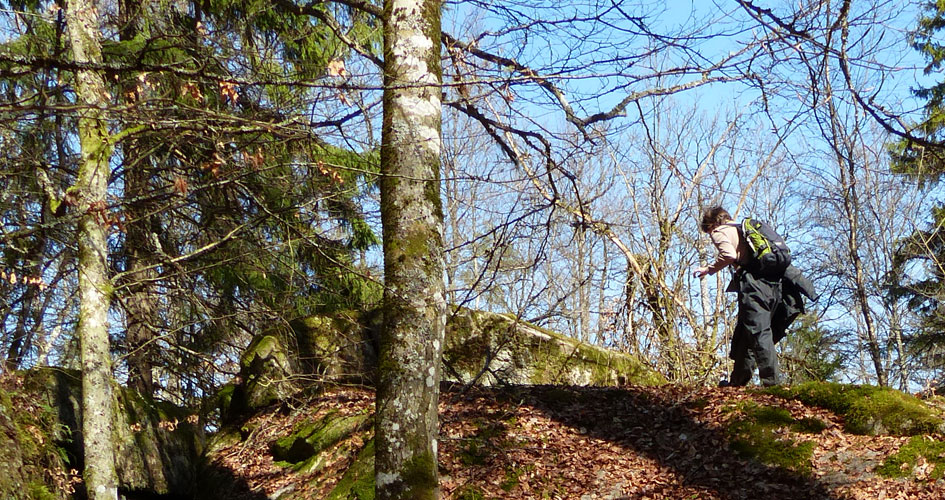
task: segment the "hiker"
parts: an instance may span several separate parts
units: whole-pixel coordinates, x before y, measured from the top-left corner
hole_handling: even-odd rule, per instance
[[[806,312],[806,300],[817,301],[818,297],[812,281],[802,274],[800,270],[792,265],[788,265],[781,282],[781,299],[775,311],[772,321],[773,338],[776,345],[785,336],[787,329],[798,316]]]
[[[733,334],[730,356],[734,361],[734,366],[728,382],[723,381],[720,385],[742,386],[748,384],[757,366],[762,386],[772,386],[781,383],[772,324],[775,313],[781,302],[781,277],[768,275],[748,269],[752,252],[739,227],[728,212],[719,206],[708,208],[703,214],[700,227],[702,231],[709,234],[718,252],[715,262],[708,266],[701,266],[695,270],[694,277],[701,278],[731,266],[735,269],[734,277],[725,291],[738,293],[738,312],[736,328]]]

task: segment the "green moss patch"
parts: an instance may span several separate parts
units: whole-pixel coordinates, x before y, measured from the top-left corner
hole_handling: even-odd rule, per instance
[[[291,463],[303,463],[356,432],[363,430],[371,425],[368,414],[364,414],[349,416],[339,416],[330,414],[315,421],[307,421],[297,426],[291,435],[281,438],[271,445],[270,450],[275,460]]]
[[[778,387],[767,389],[767,392],[789,399],[796,399],[806,404],[828,409],[844,417],[846,430],[854,434],[869,435],[888,434],[906,436],[932,433],[942,429],[945,424],[938,410],[932,408],[913,396],[888,388],[818,382],[810,382],[793,387]]]
[[[474,486],[470,485],[466,485],[456,496],[457,500],[485,500],[485,496],[483,492],[478,488]]]
[[[505,479],[500,483],[500,487],[503,491],[510,492],[514,489],[519,486],[522,476],[525,475],[534,470],[534,467],[528,466],[523,467],[510,467],[505,470]]]
[[[373,500],[375,496],[375,465],[374,461],[375,453],[374,440],[370,439],[358,454],[353,464],[345,471],[344,475],[335,487],[326,498],[326,500]]]
[[[73,487],[67,470],[66,453],[57,445],[57,439],[69,439],[67,431],[57,424],[57,419],[52,408],[43,403],[41,399],[25,390],[23,379],[17,374],[0,374],[0,498],[14,500],[55,500],[67,498]]]
[[[485,464],[489,454],[483,441],[476,439],[467,442],[459,451],[458,456],[461,463],[467,466],[477,466]]]
[[[933,480],[942,479],[945,474],[945,442],[924,436],[914,436],[894,454],[886,458],[882,465],[877,469],[877,473],[886,477],[903,477],[911,475],[915,471],[918,478]]]
[[[47,485],[41,483],[33,482],[28,485],[29,495],[30,500],[57,500],[59,497],[50,492]]]
[[[753,402],[740,405],[739,417],[729,425],[732,449],[743,456],[755,459],[765,464],[786,469],[803,474],[809,474],[811,470],[811,457],[815,445],[815,441],[797,441],[781,431],[787,428],[795,432],[807,433],[818,432],[822,429],[823,423],[818,426],[814,423],[814,419],[794,419],[787,410],[776,407],[758,405]]]
[[[221,416],[227,415],[230,411],[231,406],[236,386],[234,383],[231,382],[224,385],[217,393],[215,402],[218,410]]]

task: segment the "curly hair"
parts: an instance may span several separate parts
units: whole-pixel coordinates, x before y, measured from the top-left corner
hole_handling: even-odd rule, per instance
[[[708,233],[715,227],[733,219],[731,216],[726,210],[720,206],[714,206],[706,209],[703,213],[700,227],[703,232]]]

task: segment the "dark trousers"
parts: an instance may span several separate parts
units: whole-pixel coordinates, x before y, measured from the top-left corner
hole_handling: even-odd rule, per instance
[[[772,329],[772,320],[781,295],[781,286],[779,281],[771,281],[757,277],[747,272],[740,272],[736,278],[738,294],[738,319],[732,341],[731,358],[735,361],[730,380],[731,385],[740,386],[749,383],[757,367],[762,385],[767,386],[780,384],[780,376]]]

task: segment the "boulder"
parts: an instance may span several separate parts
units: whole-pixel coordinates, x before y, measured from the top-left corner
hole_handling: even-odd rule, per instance
[[[0,498],[12,500],[64,500],[69,497],[74,486],[54,437],[65,437],[64,433],[55,424],[56,416],[50,408],[43,406],[39,398],[22,390],[22,379],[17,375],[6,373],[0,375]]]
[[[374,380],[374,371],[377,365],[376,342],[379,315],[375,312],[363,313],[344,312],[331,316],[309,316],[293,320],[290,324],[297,347],[298,365],[300,370],[335,382],[369,384]]]
[[[171,404],[144,397],[135,391],[115,384],[113,395],[113,435],[115,439],[116,468],[119,478],[119,487],[124,491],[146,491],[158,494],[186,494],[192,489],[203,448],[204,436],[195,416]],[[81,423],[81,408],[82,392],[80,372],[55,368],[41,368],[24,373],[25,389],[39,397],[43,404],[53,410],[53,428],[58,430],[52,436],[66,452],[74,468],[81,471],[83,458]]]
[[[517,319],[513,316],[458,308],[449,317],[443,356],[444,380],[462,383],[473,383],[487,386],[498,384],[549,384],[610,386],[630,383],[638,385],[659,385],[667,382],[662,376],[629,354],[590,345]]]
[[[631,355],[586,344],[517,319],[513,315],[491,313],[462,308],[453,308],[448,318],[443,357],[443,380],[451,382],[490,385],[499,383],[518,384],[617,385],[625,383],[644,385],[658,385],[666,382],[663,377]],[[363,320],[351,313],[334,317],[312,316],[291,322],[298,345],[296,365],[305,373],[317,375],[322,381],[371,383],[376,365],[376,333],[380,322],[374,314]]]

